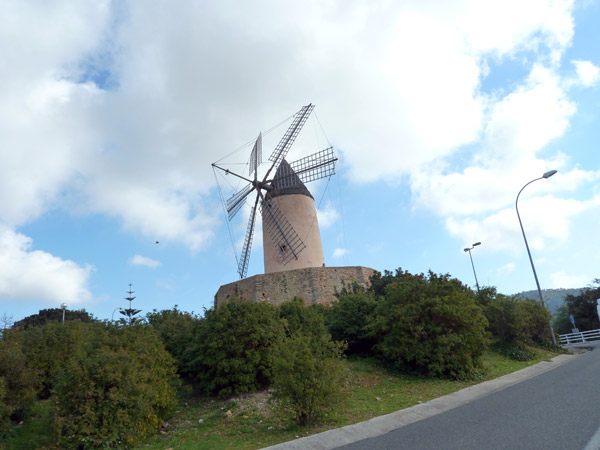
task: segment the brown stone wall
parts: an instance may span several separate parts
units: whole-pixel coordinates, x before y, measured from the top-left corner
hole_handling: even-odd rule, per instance
[[[221,286],[215,296],[214,303],[215,309],[220,305],[235,297],[239,297],[246,301],[265,301],[277,305],[289,300],[296,296],[302,298],[307,305],[315,303],[328,304],[335,300],[335,293],[355,281],[364,287],[368,287],[370,278],[375,273],[375,269],[359,266],[349,267],[316,267],[292,270],[261,275],[256,275],[239,281]]]

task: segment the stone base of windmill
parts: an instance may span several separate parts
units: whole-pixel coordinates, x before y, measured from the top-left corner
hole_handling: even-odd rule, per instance
[[[370,279],[376,271],[368,267],[356,266],[348,267],[318,267],[297,269],[253,276],[220,287],[214,298],[214,309],[234,298],[239,298],[245,301],[252,301],[257,302],[264,301],[275,305],[279,305],[296,297],[301,297],[306,305],[315,304],[329,304],[336,300],[335,294],[345,287],[347,288],[355,282],[366,288],[370,286]]]

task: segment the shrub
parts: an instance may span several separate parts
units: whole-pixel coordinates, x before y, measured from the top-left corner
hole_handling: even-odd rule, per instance
[[[10,419],[18,421],[23,420],[36,398],[37,386],[40,380],[37,372],[28,365],[27,360],[22,350],[22,340],[19,332],[7,331],[0,343],[0,435],[6,432]]]
[[[285,325],[289,334],[301,333],[306,335],[310,335],[318,337],[326,335],[326,330],[323,310],[316,305],[305,306],[302,298],[294,297],[292,300],[285,302],[279,306],[279,314],[281,318],[285,319]]]
[[[27,329],[33,327],[44,325],[49,322],[62,322],[63,314],[62,308],[51,308],[49,309],[41,309],[38,313],[26,317],[21,320],[14,323],[14,327],[18,329]],[[85,309],[77,310],[68,309],[64,311],[65,322],[73,321],[90,322],[97,321],[94,317],[85,311]]]
[[[394,364],[399,368],[412,368],[432,376],[446,375],[456,378],[467,378],[475,376],[481,365],[481,356],[487,344],[485,329],[487,322],[471,291],[455,279],[450,279],[449,275],[436,275],[429,271],[429,276],[404,274],[396,280],[386,286],[384,299],[379,300],[375,312],[375,320],[369,327],[373,336],[379,338],[375,348],[381,358]]]
[[[273,368],[273,383],[274,389],[273,398],[280,402],[280,407],[291,410],[297,423],[301,425],[309,425],[322,418],[328,409],[338,403],[341,398],[341,388],[344,377],[344,371],[340,361],[343,350],[342,344],[338,342],[324,341],[308,335],[296,334],[281,342],[278,348],[278,355]]]
[[[377,341],[374,336],[368,334],[367,325],[372,322],[376,304],[373,294],[364,292],[341,294],[338,300],[332,304],[327,316],[327,325],[333,339],[346,342],[348,346],[348,353],[366,353],[370,351]]]
[[[41,382],[38,396],[43,399],[49,398],[57,372],[73,353],[78,345],[87,338],[91,324],[73,321],[63,323],[50,321],[44,325],[31,327],[21,332],[23,341],[22,348],[29,365],[41,375]]]
[[[176,384],[174,361],[164,348],[161,341],[151,328],[139,326],[121,327],[97,325],[87,327],[78,346],[73,351],[72,356],[62,363],[57,375],[53,391],[55,410],[54,426],[59,445],[68,448],[90,449],[103,448],[129,448],[156,431],[175,405]]]
[[[193,340],[200,319],[194,315],[187,312],[182,312],[175,307],[171,310],[163,310],[159,312],[155,310],[151,313],[147,314],[146,318],[151,327],[154,328],[160,337],[166,349],[176,360],[179,374],[186,377],[192,377],[191,363],[192,355],[190,351],[190,344]]]
[[[515,297],[509,297],[499,294],[488,303],[484,310],[485,315],[489,323],[488,328],[492,335],[501,342],[510,343],[524,340],[525,318],[520,314],[519,299]]]
[[[275,354],[275,346],[284,336],[284,327],[277,310],[273,305],[266,303],[244,302],[240,300],[232,300],[215,310],[207,310],[204,317],[200,322],[190,351],[192,359],[191,363],[199,388],[206,393],[224,397],[238,393],[254,391],[269,384],[271,380],[271,371]]]
[[[523,322],[523,332],[525,343],[551,343],[552,339],[550,331],[551,315],[549,311],[538,301],[530,299],[523,299],[519,305],[519,310],[524,319]]]
[[[528,299],[522,299],[518,297],[508,297],[498,293],[495,298],[490,300],[484,310],[489,325],[488,329],[498,341],[511,344],[516,343],[530,344],[539,343],[545,345],[551,343],[550,326],[551,315],[548,310],[543,307],[539,301]]]

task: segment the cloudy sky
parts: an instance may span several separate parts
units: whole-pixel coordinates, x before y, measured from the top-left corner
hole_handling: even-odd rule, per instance
[[[145,312],[172,307],[198,312],[211,305],[218,286],[238,279],[236,259],[248,211],[227,226],[216,182],[233,191],[236,182],[215,176],[210,164],[229,155],[229,162],[246,163],[251,149],[246,144],[312,102],[316,111],[305,127],[306,143],[293,148],[299,154],[314,143],[311,153],[332,144],[339,159],[336,176],[310,186],[318,203],[326,265],[363,265],[377,269],[446,272],[472,286],[476,283],[465,246],[481,241],[472,252],[479,282],[507,294],[536,288],[515,210],[515,196],[524,185],[551,169],[559,170],[552,178],[536,181],[520,194],[519,207],[542,288],[582,287],[599,277],[600,165],[598,155],[600,55],[600,0],[463,1],[459,0],[354,1],[99,1],[93,2],[10,0],[0,3],[0,312],[17,319],[66,301],[70,308],[84,308],[99,318],[109,318],[123,302],[130,282],[137,297],[133,305]],[[262,244],[256,239],[248,275],[262,273]],[[283,124],[265,135],[265,159],[287,127]]]

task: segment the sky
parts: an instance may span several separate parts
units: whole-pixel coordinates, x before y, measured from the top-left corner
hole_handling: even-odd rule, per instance
[[[0,7],[0,314],[16,319],[67,303],[69,309],[84,309],[100,319],[110,319],[118,307],[125,307],[130,282],[135,295],[133,306],[146,312],[177,307],[198,314],[211,307],[218,286],[238,280],[236,259],[245,234],[248,206],[228,225],[221,202],[239,186],[232,176],[215,175],[211,163],[222,160],[244,172],[257,133],[264,132],[263,152],[265,161],[286,129],[290,117],[305,104],[317,105],[289,155],[292,160],[332,146],[338,159],[335,176],[308,185],[317,203],[326,265],[331,266],[366,266],[379,270],[448,273],[475,288],[475,278],[466,247],[481,241],[471,252],[479,283],[509,295],[536,287],[515,209],[516,197],[522,187],[551,169],[558,173],[528,185],[519,198],[519,210],[542,289],[584,287],[600,276],[598,131],[600,127],[600,0],[541,0],[519,1],[405,0],[218,1],[69,1],[5,0]],[[260,226],[250,257],[249,277],[263,272]]]

